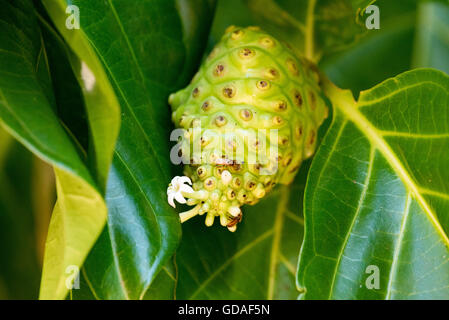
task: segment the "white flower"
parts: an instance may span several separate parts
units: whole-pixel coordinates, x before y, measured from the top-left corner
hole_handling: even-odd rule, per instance
[[[181,176],[175,176],[172,180],[167,190],[168,202],[171,206],[175,208],[176,207],[174,201],[175,200],[180,203],[184,205],[187,201],[184,197],[183,193],[189,194],[190,193],[194,193],[194,191],[190,185],[192,185],[191,179],[185,176],[179,177]]]

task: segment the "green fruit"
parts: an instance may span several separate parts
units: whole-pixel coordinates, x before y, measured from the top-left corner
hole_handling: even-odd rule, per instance
[[[187,129],[179,152],[186,164],[184,172],[193,182],[193,193],[187,196],[187,204],[196,206],[191,210],[181,214],[182,222],[197,214],[207,214],[206,225],[212,225],[215,217],[219,216],[222,225],[233,231],[241,218],[240,207],[244,204],[255,204],[269,192],[276,183],[288,184],[292,182],[303,160],[311,156],[315,152],[317,132],[328,111],[318,84],[319,76],[312,64],[304,59],[296,57],[289,48],[257,27],[240,28],[230,27],[202,65],[188,87],[170,96],[169,101],[173,111],[172,118],[177,128]]]

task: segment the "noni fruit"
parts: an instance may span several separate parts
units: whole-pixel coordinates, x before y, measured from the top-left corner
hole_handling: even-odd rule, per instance
[[[242,218],[241,206],[245,204],[255,204],[267,194],[276,183],[287,184],[291,183],[299,169],[302,161],[314,153],[316,146],[317,130],[327,115],[328,110],[319,87],[319,73],[312,63],[303,58],[295,56],[288,46],[256,27],[240,28],[231,26],[204,62],[191,82],[186,88],[171,95],[168,100],[172,108],[172,119],[177,128],[183,129],[176,154],[185,165],[184,174],[188,177],[174,177],[167,191],[170,205],[174,206],[173,200],[193,206],[193,209],[180,214],[182,222],[196,215],[206,214],[205,222],[208,227],[213,224],[215,217],[219,217],[220,223],[231,231],[236,231],[236,225]]]

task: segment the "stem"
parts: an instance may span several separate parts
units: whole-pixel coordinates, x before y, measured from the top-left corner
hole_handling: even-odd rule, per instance
[[[180,217],[181,223],[183,223],[193,217],[197,215],[198,215],[199,211],[200,207],[201,209],[201,204],[199,204],[195,206],[195,207],[188,211],[180,213],[179,215]]]
[[[305,57],[311,61],[314,61],[314,13],[316,2],[316,0],[309,0],[308,4],[306,20],[305,46]]]

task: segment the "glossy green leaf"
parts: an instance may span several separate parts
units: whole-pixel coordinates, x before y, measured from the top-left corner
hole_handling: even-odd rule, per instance
[[[323,55],[340,50],[357,40],[361,35],[367,31],[364,20],[362,22],[362,16],[366,7],[375,1],[371,0],[290,0],[286,1],[270,0],[245,0],[249,8],[254,14],[257,21],[268,31],[286,41],[300,54],[304,55],[312,61],[318,61]]]
[[[45,298],[63,298],[67,289],[64,284],[66,265],[80,265],[98,235],[106,218],[106,209],[90,174],[55,114],[55,101],[51,89],[51,81],[46,57],[46,53],[32,4],[28,1],[16,1],[13,5],[6,1],[1,1],[2,10],[0,14],[0,117],[7,131],[37,155],[55,166],[57,172],[65,177],[60,183],[60,191],[68,191],[74,186],[80,187],[73,193],[59,194],[62,197],[85,204],[85,215],[79,215],[77,210],[64,207],[54,215],[54,220],[67,222],[60,225],[52,223],[53,234],[60,232],[58,237],[49,237],[46,253],[55,263],[44,266],[43,284],[40,294]],[[84,234],[82,230],[87,222],[96,223],[97,233]],[[75,218],[82,222],[77,225],[69,225]],[[73,180],[79,183],[72,186]],[[103,206],[99,211],[92,210]]]
[[[65,23],[66,16],[65,12],[66,4],[61,1],[43,3],[55,25],[64,37],[68,37],[68,43],[77,56],[64,47],[63,41],[53,32],[56,39],[62,48],[66,50],[66,54],[70,60],[74,73],[81,85],[87,113],[89,128],[89,148],[87,154],[88,164],[96,179],[97,183],[103,194],[120,124],[119,105],[116,97],[99,60],[91,46],[82,32],[66,28]],[[54,239],[59,239],[66,233],[77,232],[74,236],[90,240],[95,240],[103,228],[106,218],[107,209],[100,193],[92,193],[83,187],[83,181],[68,176],[63,172],[55,170],[57,181],[58,199],[49,229],[44,266],[41,289],[41,298],[53,297],[48,294],[47,283],[51,283],[55,273],[53,269],[59,262],[60,252],[67,251],[70,256],[71,245]],[[94,243],[89,241],[89,246],[82,248],[81,254],[84,260]],[[82,201],[78,199],[82,194],[87,195]],[[67,286],[64,282],[64,296],[67,291]],[[59,268],[67,268],[67,263]],[[67,278],[67,269],[63,269]],[[70,198],[63,195],[70,194]],[[76,251],[80,251],[76,246]]]
[[[58,200],[50,225],[45,257],[40,296],[45,299],[64,298],[68,290],[66,284],[66,268],[71,265],[80,266],[102,229],[106,220],[106,207],[101,195],[97,190],[97,186],[72,140],[58,119],[56,101],[52,91],[52,81],[46,49],[32,3],[25,1],[18,1],[12,4],[4,0],[2,4],[0,40],[1,67],[0,86],[0,117],[4,125],[12,135],[40,157],[55,166],[58,189]],[[106,120],[98,109],[112,107],[101,105],[94,108],[90,121],[92,137],[97,135],[96,124]],[[113,125],[105,136],[111,135],[111,140],[115,139]],[[103,156],[111,155],[113,146],[110,146]],[[102,172],[108,171],[106,166]]]
[[[443,73],[432,69],[418,69],[386,81],[370,90],[362,92],[358,101],[354,101],[350,92],[341,90],[328,83],[325,89],[334,106],[334,117],[332,125],[315,157],[311,170],[305,194],[305,238],[301,253],[297,280],[299,289],[303,292],[301,297],[307,299],[447,299],[449,295],[449,215],[449,178],[447,169],[449,165],[449,77]],[[375,281],[374,268],[378,271],[378,287]]]
[[[89,41],[82,29],[68,29],[66,26],[66,20],[68,16],[65,11],[68,4],[62,0],[57,1],[42,1],[54,24],[59,31],[65,38],[72,51],[65,47],[62,39],[49,27],[48,28],[59,45],[61,53],[65,53],[70,61],[74,74],[80,84],[85,102],[89,128],[89,146],[87,158],[92,172],[94,172],[96,180],[103,191],[106,185],[107,177],[120,126],[120,107],[115,94],[113,90],[101,61],[94,49],[95,48]]]
[[[79,146],[79,151],[85,158],[89,145],[89,132],[86,108],[80,83],[76,77],[70,62],[70,58],[74,55],[70,50],[68,46],[58,33],[46,11],[44,5],[40,2],[35,3],[40,24],[43,40],[45,44],[47,56],[52,82],[53,91],[56,102],[56,112],[61,121],[71,136],[75,144]]]
[[[389,78],[397,75],[410,69],[412,65],[416,18],[417,0],[377,0],[375,4],[379,7],[381,14],[381,23],[380,30],[369,30],[364,37],[341,52],[323,58],[319,66],[334,83],[340,87],[350,89],[357,97],[360,91],[368,89]]]
[[[179,217],[168,204],[166,198],[166,188],[173,174],[169,156],[170,147],[169,134],[172,127],[170,117],[171,113],[167,101],[169,94],[184,86],[190,79],[197,66],[206,42],[215,2],[206,0],[198,1],[141,1],[131,6],[128,1],[106,1],[71,1],[70,3],[78,6],[80,13],[80,33],[94,49],[104,68],[122,107],[122,125],[108,182],[106,197],[109,211],[108,227],[104,231],[85,264],[83,275],[88,286],[72,292],[72,298],[88,296],[82,290],[88,290],[99,299],[134,299],[145,298],[152,295],[150,285],[158,273],[174,253],[180,237]],[[61,18],[49,10],[54,2],[46,1],[47,8],[54,21]],[[70,45],[72,40],[71,32],[60,30]],[[61,16],[61,0],[57,8]]]

